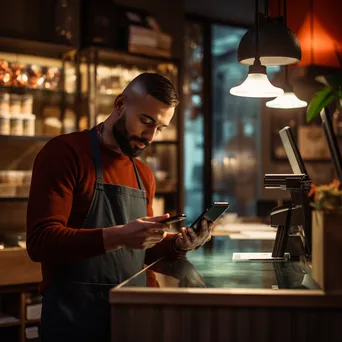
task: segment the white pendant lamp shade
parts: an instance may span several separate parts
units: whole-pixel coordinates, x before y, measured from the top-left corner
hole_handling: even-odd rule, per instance
[[[281,96],[280,96],[273,100],[267,102],[266,105],[267,107],[271,108],[284,109],[288,109],[303,108],[307,106],[307,102],[301,100],[291,91],[287,92],[286,92]]]
[[[267,75],[264,73],[249,73],[247,78],[241,85],[234,87],[229,90],[232,95],[243,97],[266,98],[277,97],[283,95],[284,91],[280,88],[273,86],[268,79]]]

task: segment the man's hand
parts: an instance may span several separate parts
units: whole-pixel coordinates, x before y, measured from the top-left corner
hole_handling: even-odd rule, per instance
[[[140,218],[130,222],[125,225],[112,227],[103,229],[103,241],[106,252],[123,247],[135,249],[147,249],[152,247],[164,239],[167,234],[166,232],[170,229],[170,225],[161,222],[169,217],[169,213],[162,216]]]
[[[213,223],[209,223],[204,218],[201,222],[200,234],[195,233],[192,228],[181,228],[181,232],[178,236],[175,242],[176,248],[179,250],[190,251],[195,249],[203,245],[211,239],[211,235],[214,225]]]

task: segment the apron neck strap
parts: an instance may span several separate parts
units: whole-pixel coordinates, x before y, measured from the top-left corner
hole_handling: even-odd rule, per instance
[[[99,143],[96,130],[96,126],[91,129],[90,133],[91,137],[91,145],[94,161],[96,173],[96,187],[100,189],[103,189],[103,175],[101,158],[99,146]],[[140,190],[144,190],[144,187],[134,160],[133,158],[130,158],[133,164],[136,177],[138,184]]]
[[[140,190],[144,190],[144,187],[137,168],[136,166],[136,162],[135,164],[134,158],[131,158],[131,160],[133,164],[136,177],[139,187]]]
[[[103,175],[101,158],[99,146],[99,143],[96,130],[96,126],[91,129],[90,133],[91,139],[91,145],[94,162],[96,173],[96,188],[104,189],[103,188]]]

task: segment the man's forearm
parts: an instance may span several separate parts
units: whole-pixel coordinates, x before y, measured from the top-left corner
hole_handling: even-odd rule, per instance
[[[40,262],[44,262],[59,263],[77,261],[99,255],[105,253],[103,242],[102,228],[86,229],[80,229],[68,228],[57,224],[53,225],[51,223],[48,227],[43,225],[34,227],[32,229],[27,236],[26,246],[28,254],[33,261]]]

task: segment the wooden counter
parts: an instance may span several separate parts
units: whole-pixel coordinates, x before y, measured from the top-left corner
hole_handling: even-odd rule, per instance
[[[342,293],[327,294],[312,281],[309,265],[294,261],[282,263],[232,263],[232,253],[241,251],[250,252],[263,252],[271,250],[273,241],[245,241],[213,236],[212,241],[199,250],[188,254],[188,259],[194,268],[180,266],[180,269],[196,279],[196,270],[208,288],[190,287],[197,283],[188,282],[189,287],[178,287],[185,284],[175,279],[163,282],[160,288],[129,287],[130,283],[122,284],[111,290],[110,296],[113,342],[149,341],[168,342],[266,342],[342,341]],[[176,277],[180,274],[176,268]],[[168,270],[175,270],[171,265]]]
[[[32,261],[27,254],[26,249],[18,247],[14,247],[12,248],[6,248],[0,251],[0,286],[16,285],[21,284],[35,283],[39,283],[42,278],[41,271],[41,267],[40,263],[36,263]]]
[[[112,290],[110,294],[112,321],[112,342],[136,341],[181,342],[242,342],[255,341],[265,342],[342,341],[342,295],[326,296],[322,290],[296,290],[208,289],[165,289],[121,288]]]

